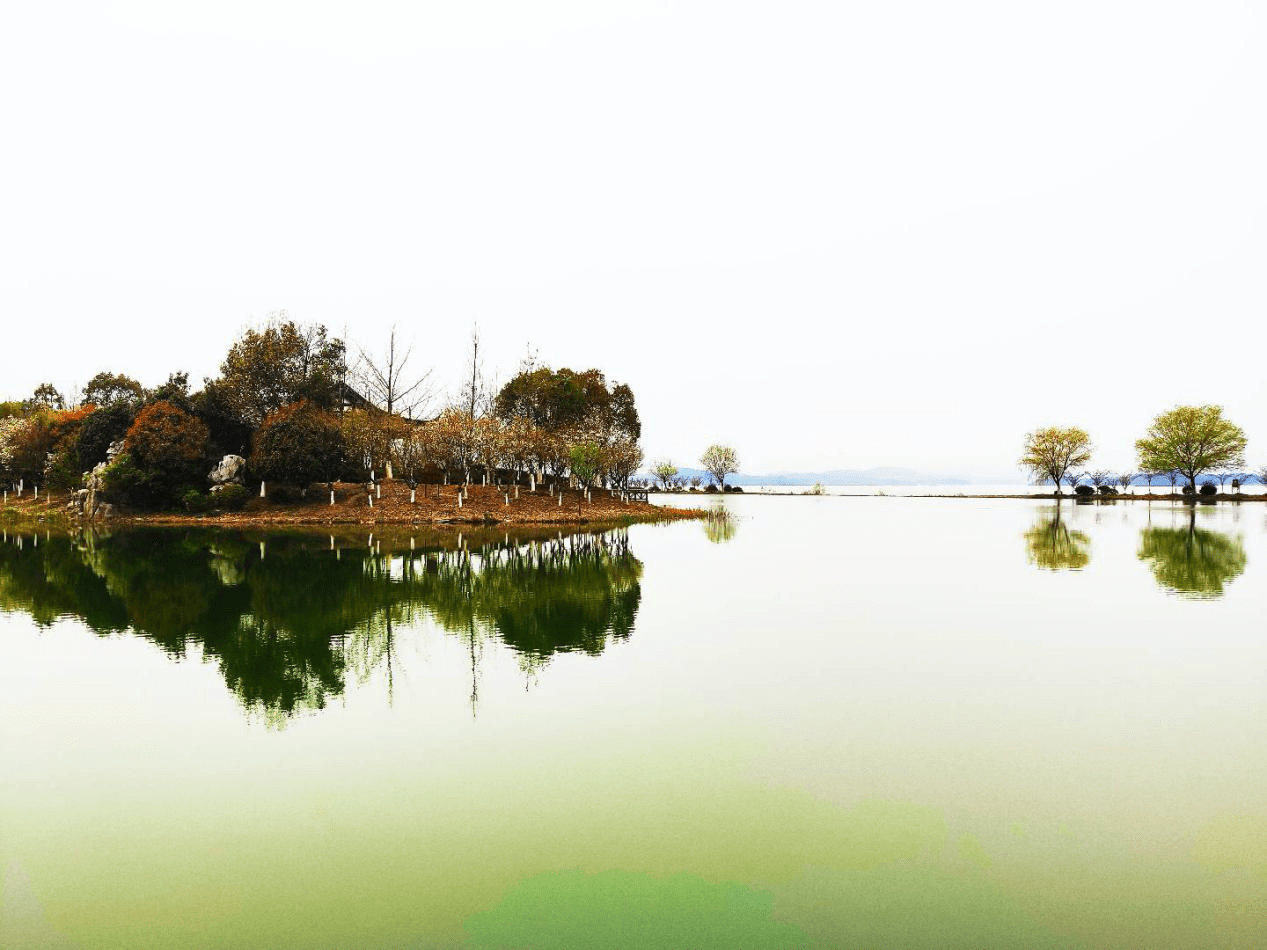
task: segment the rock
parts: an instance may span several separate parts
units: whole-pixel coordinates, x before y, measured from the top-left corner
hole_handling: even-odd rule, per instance
[[[221,461],[209,474],[209,480],[215,486],[222,486],[228,484],[244,484],[244,477],[246,462],[243,457],[231,454],[225,456]]]

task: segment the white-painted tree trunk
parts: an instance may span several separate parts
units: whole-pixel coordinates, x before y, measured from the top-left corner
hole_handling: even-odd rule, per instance
[[[381,500],[381,483],[376,484],[376,497]]]
[[[415,504],[416,500],[416,489],[411,489],[410,496],[410,505]]]
[[[333,489],[330,492],[330,499],[329,503],[331,507],[335,505],[335,493]]]
[[[530,473],[530,481],[529,488],[530,492],[535,493],[536,487],[536,480],[534,474]]]
[[[517,501],[519,497],[519,486],[516,484],[514,488],[514,496]]]
[[[263,498],[266,497],[266,491],[265,482],[261,480],[260,487],[260,492],[259,497]]]
[[[367,496],[368,507],[372,508],[374,505],[374,499],[372,495]]]
[[[459,491],[457,498],[457,506],[460,510],[463,506],[463,502],[462,495]]]
[[[389,460],[385,465],[385,479],[390,480],[394,478],[392,465]]]

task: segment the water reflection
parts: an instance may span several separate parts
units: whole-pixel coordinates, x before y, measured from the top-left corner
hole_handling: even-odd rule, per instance
[[[1247,560],[1241,537],[1196,527],[1196,510],[1190,512],[1188,526],[1179,528],[1147,527],[1141,530],[1137,557],[1148,563],[1158,584],[1182,596],[1197,599],[1207,599],[1222,596],[1226,583],[1243,573]]]
[[[397,631],[427,617],[470,643],[473,702],[478,698],[479,661],[485,641],[493,639],[517,651],[524,669],[534,674],[556,653],[579,651],[597,655],[613,640],[630,636],[639,604],[642,564],[632,555],[625,531],[546,537],[473,536],[418,545],[413,537],[364,538],[140,529],[107,534],[88,532],[71,535],[17,536],[0,545],[0,609],[27,613],[42,627],[62,617],[77,617],[100,635],[128,631],[149,639],[174,658],[185,657],[193,646],[215,664],[245,707],[277,722],[303,710],[319,709],[343,692],[348,676],[362,682],[379,671],[392,689]]]
[[[1090,539],[1084,532],[1070,529],[1063,521],[1061,507],[1057,504],[1054,514],[1050,517],[1043,516],[1024,534],[1029,562],[1044,570],[1079,570],[1087,566],[1090,561]]]
[[[710,543],[723,544],[732,540],[737,532],[738,526],[738,517],[722,503],[714,503],[708,510],[702,522],[704,532]]]

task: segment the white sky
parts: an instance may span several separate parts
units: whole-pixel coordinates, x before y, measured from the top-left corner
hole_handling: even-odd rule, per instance
[[[1250,462],[1267,462],[1267,414],[1262,369],[1267,274],[1267,11],[1236,3],[489,3],[216,3],[6,3],[0,23],[0,395],[22,397],[46,378],[67,389],[108,368],[155,384],[176,368],[210,376],[240,330],[278,308],[375,348],[395,322],[444,386],[457,388],[471,324],[479,321],[491,369],[507,379],[530,343],[552,366],[598,367],[636,391],[648,455],[692,465],[709,441],[733,443],[747,472],[895,464],[971,474],[1010,473],[1026,431],[1043,424],[1083,425],[1102,448],[1093,465],[1130,466],[1134,443],[1154,414],[1180,402],[1219,402],[1250,434]]]

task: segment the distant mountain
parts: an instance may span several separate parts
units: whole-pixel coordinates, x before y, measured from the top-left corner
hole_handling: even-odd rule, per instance
[[[727,484],[746,486],[766,485],[771,486],[806,485],[821,483],[825,486],[877,485],[964,485],[973,483],[970,479],[925,473],[910,469],[895,467],[879,467],[863,470],[842,469],[817,472],[784,472],[766,475],[755,475],[740,473],[727,476]],[[679,475],[688,478],[699,476],[706,483],[711,481],[711,477],[705,470],[689,468],[679,468]],[[641,477],[651,479],[650,474],[642,473]]]

